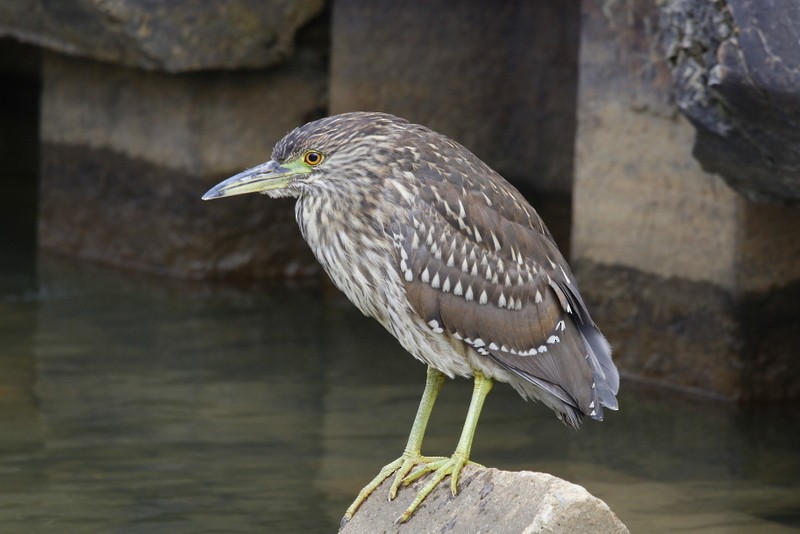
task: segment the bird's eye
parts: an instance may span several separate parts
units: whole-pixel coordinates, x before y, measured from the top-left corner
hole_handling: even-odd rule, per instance
[[[303,160],[307,164],[313,166],[319,165],[323,160],[323,156],[321,153],[314,151],[309,151],[305,153]]]

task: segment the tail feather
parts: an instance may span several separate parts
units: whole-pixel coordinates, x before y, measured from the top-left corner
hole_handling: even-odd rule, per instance
[[[592,367],[598,397],[602,405],[613,410],[619,409],[616,397],[619,389],[619,373],[611,357],[611,347],[593,323],[584,323],[579,326],[588,352],[588,359]]]
[[[593,322],[583,300],[575,287],[561,282],[555,282],[555,286],[559,288],[569,302],[574,314],[575,322],[581,333],[587,353],[587,358],[591,365],[598,397],[602,405],[613,410],[619,409],[616,397],[619,389],[619,373],[612,359],[612,351],[610,345]],[[602,419],[602,412],[598,409],[597,416]]]

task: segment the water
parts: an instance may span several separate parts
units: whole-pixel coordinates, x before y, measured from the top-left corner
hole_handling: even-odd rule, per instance
[[[0,502],[0,532],[117,532],[121,533],[276,532],[334,532],[344,509],[363,484],[402,450],[424,382],[424,367],[406,354],[390,336],[326,287],[243,289],[180,284],[43,257],[36,272],[19,268],[0,277]],[[800,525],[800,416],[790,407],[763,407],[746,409],[643,391],[623,381],[620,412],[610,414],[602,425],[588,421],[579,433],[566,429],[544,407],[524,402],[506,386],[494,387],[482,416],[472,454],[475,460],[497,468],[543,470],[582,485],[609,504],[633,532],[795,532]],[[436,407],[424,449],[427,454],[449,454],[455,445],[472,387],[466,381],[448,382]]]

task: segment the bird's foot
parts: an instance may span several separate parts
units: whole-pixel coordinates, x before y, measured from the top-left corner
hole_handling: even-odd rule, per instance
[[[401,457],[383,467],[375,478],[371,481],[361,490],[356,498],[347,510],[342,521],[343,524],[350,520],[360,506],[369,496],[372,492],[376,489],[388,478],[394,474],[394,480],[390,488],[388,499],[391,501],[396,497],[399,487],[404,484],[412,470],[419,465],[427,466],[432,463],[438,463],[448,459],[441,457],[426,457],[418,454],[404,453]]]
[[[456,451],[450,458],[440,458],[430,462],[426,462],[422,467],[409,475],[404,477],[402,481],[403,485],[407,485],[419,479],[429,473],[433,473],[432,477],[418,493],[414,500],[396,521],[398,523],[404,523],[411,517],[417,508],[434,488],[449,474],[451,478],[451,493],[455,496],[458,490],[458,479],[461,471],[467,463],[483,467],[473,462],[469,462],[467,455]]]

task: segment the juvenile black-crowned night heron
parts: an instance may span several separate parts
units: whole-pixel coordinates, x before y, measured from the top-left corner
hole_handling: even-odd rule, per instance
[[[619,380],[608,343],[594,324],[579,293],[573,275],[538,214],[515,188],[460,144],[429,129],[388,114],[357,112],[324,118],[295,129],[275,145],[271,160],[223,181],[204,195],[205,200],[258,191],[271,197],[297,197],[296,218],[304,238],[332,280],[363,313],[376,319],[412,354],[428,366],[426,385],[403,456],[388,465],[362,490],[344,517],[348,520],[372,491],[394,474],[389,497],[393,499],[400,487],[431,473],[430,479],[399,519],[404,522],[440,481],[450,474],[452,494],[456,494],[459,472],[468,461],[480,410],[494,380],[510,384],[521,396],[543,402],[567,425],[578,429],[583,415],[602,421],[604,407],[616,410]],[[474,390],[463,430],[454,454],[450,458],[421,456],[421,447],[429,416],[446,376],[474,377]]]

